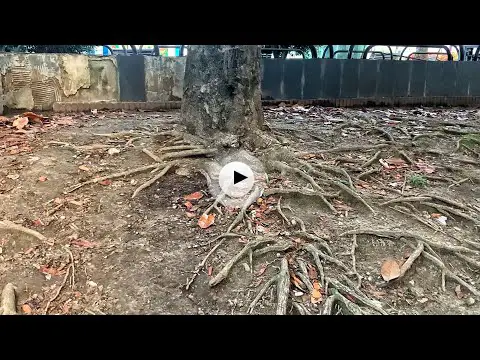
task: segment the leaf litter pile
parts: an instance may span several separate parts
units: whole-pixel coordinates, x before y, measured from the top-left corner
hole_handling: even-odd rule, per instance
[[[480,205],[480,117],[477,109],[416,108],[412,109],[348,109],[280,105],[264,109],[271,145],[267,150],[259,150],[254,154],[263,161],[268,172],[268,186],[262,191],[254,190],[241,208],[226,208],[220,198],[214,199],[206,188],[197,188],[176,198],[173,205],[201,240],[186,246],[199,263],[190,263],[182,271],[184,295],[190,299],[206,281],[211,290],[224,291],[239,277],[244,279],[242,289],[234,289],[242,299],[227,300],[234,313],[334,314],[476,313],[479,295],[480,243],[478,236]],[[71,179],[59,190],[62,195],[49,201],[45,217],[22,225],[9,213],[10,220],[0,221],[0,231],[18,232],[42,242],[7,261],[13,261],[29,256],[35,259],[44,256],[51,258],[49,263],[35,265],[44,276],[62,278],[60,284],[44,291],[50,296],[37,295],[22,304],[19,313],[70,313],[57,303],[63,289],[70,285],[71,295],[66,304],[78,304],[85,294],[79,292],[75,280],[77,257],[94,258],[101,242],[73,235],[67,241],[46,237],[32,228],[47,228],[59,213],[71,207],[87,211],[95,200],[88,196],[90,188],[99,196],[104,192],[126,192],[125,185],[132,187],[127,203],[138,201],[155,186],[158,194],[169,177],[180,178],[195,168],[211,182],[201,169],[202,160],[219,152],[200,143],[186,134],[176,120],[156,126],[155,117],[142,130],[92,134],[108,143],[78,144],[73,141],[48,141],[46,147],[69,149],[86,160],[97,155],[104,159],[111,159],[129,153],[138,155],[135,166],[117,164],[112,172],[96,171],[95,165],[86,161],[77,166],[76,181]],[[25,115],[4,123],[9,134],[37,126]],[[140,183],[133,178],[140,173],[152,173]],[[42,175],[35,181],[47,184],[50,176]],[[92,118],[83,118],[85,125],[102,115],[98,112]],[[11,294],[12,290],[6,286],[4,292]],[[92,301],[99,308],[100,299]],[[179,114],[172,112],[172,118],[177,119]],[[90,288],[98,286],[90,280]]]

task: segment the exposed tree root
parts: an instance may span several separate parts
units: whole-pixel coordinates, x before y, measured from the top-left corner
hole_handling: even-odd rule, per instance
[[[317,151],[317,153],[324,153],[343,152],[357,151],[366,150],[370,150],[381,149],[386,148],[391,146],[391,144],[389,143],[379,143],[381,144],[371,145],[357,145],[341,147],[334,148]]]
[[[460,253],[455,253],[456,256],[463,260],[470,265],[476,268],[477,270],[480,269],[480,262],[476,260],[464,255]]]
[[[64,287],[69,277],[71,268],[72,268],[72,263],[68,266],[67,271],[62,282],[54,296],[50,299],[48,301],[45,307],[44,311],[44,315],[47,315],[48,313],[49,308],[52,302],[57,299],[57,298]]]
[[[380,172],[380,170],[379,168],[376,168],[363,172],[356,177],[360,180],[365,177],[373,174],[376,173]]]
[[[298,174],[310,183],[324,204],[333,212],[337,215],[337,210],[333,206],[323,195],[323,190],[312,177],[300,169],[294,168],[286,164],[279,161],[273,161],[272,166],[281,171],[287,171]]]
[[[161,152],[175,151],[184,150],[192,150],[196,149],[198,150],[203,149],[203,148],[197,145],[174,145],[176,146],[163,147],[158,150]]]
[[[329,166],[315,162],[316,163],[312,163],[312,165],[319,168],[324,170],[342,175],[346,178],[348,182],[351,189],[353,190],[355,189],[351,178],[347,172],[343,169],[338,167]]]
[[[383,151],[379,151],[375,153],[375,155],[363,164],[362,163],[361,168],[365,168],[371,165],[376,162],[376,161],[380,159],[382,152]]]
[[[434,248],[452,252],[463,252],[467,253],[480,254],[479,251],[470,249],[463,246],[459,246],[441,243],[435,242],[417,235],[406,232],[400,232],[380,230],[364,229],[358,229],[345,232],[339,235],[341,237],[354,234],[373,235],[379,237],[395,239],[407,238],[412,239],[423,242],[429,245]]]
[[[321,287],[325,287],[325,278],[323,266],[320,260],[319,254],[318,253],[318,249],[314,246],[310,244],[304,246],[304,249],[311,254],[314,260],[316,266],[319,271],[319,280]]]
[[[274,283],[278,281],[278,275],[275,275],[266,282],[261,288],[249,306],[248,310],[247,311],[248,314],[252,314],[253,311],[256,305],[261,299],[266,292]]]
[[[380,206],[384,206],[389,205],[394,203],[405,202],[418,202],[427,201],[433,199],[430,197],[399,197],[401,198],[392,199],[390,200],[379,204]]]
[[[303,303],[295,302],[297,301],[292,301],[292,305],[297,311],[300,315],[309,315],[311,314],[306,308]]]
[[[351,189],[339,181],[331,180],[331,184],[337,187],[338,187],[353,197],[363,204],[368,210],[374,214],[375,214],[375,210],[355,191]]]
[[[81,152],[82,151],[87,151],[105,149],[113,147],[111,145],[99,144],[87,145],[81,146],[77,146],[69,143],[63,142],[53,141],[49,141],[48,144],[57,145],[62,145],[69,149],[70,149]]]
[[[48,238],[36,231],[19,225],[7,220],[2,220],[4,221],[0,221],[0,229],[1,229],[9,231],[18,231],[23,233],[34,237],[41,241],[48,242]]]
[[[476,225],[478,224],[478,221],[470,216],[466,214],[465,214],[458,210],[448,206],[442,205],[437,204],[429,202],[421,202],[422,205],[428,206],[434,208],[438,210],[443,210],[448,212],[459,217],[463,218],[472,222]]]
[[[434,136],[442,137],[446,137],[445,134],[438,132],[435,132],[431,133],[426,133],[415,135],[412,139],[413,143],[414,142],[421,138],[428,137],[436,137]]]
[[[211,206],[207,208],[203,214],[203,215],[207,215],[212,211],[210,210],[214,209],[220,214],[218,215],[223,215],[223,213],[221,209],[218,206],[219,203],[223,203],[222,202],[225,197],[225,195],[222,191],[222,193],[218,195],[215,199],[215,200]],[[208,177],[208,174],[207,175]]]
[[[364,314],[360,307],[347,299],[339,293],[335,291],[335,294],[329,296],[324,303],[323,308],[322,315],[334,315],[334,305],[339,304],[343,314],[346,315],[362,315]]]
[[[281,208],[281,196],[278,201],[276,206],[276,210],[285,222],[289,225],[291,225],[290,221],[283,212]]]
[[[379,127],[374,127],[374,131],[375,130],[381,133],[388,141],[395,142],[395,141],[392,135],[385,130]]]
[[[205,155],[211,155],[217,153],[217,149],[209,149],[197,148],[197,149],[181,151],[177,152],[169,153],[162,155],[160,158],[162,161],[186,157]]]
[[[355,253],[357,246],[358,248],[357,240],[357,236],[355,233],[352,237],[352,244],[350,253],[352,260],[352,267],[353,273],[357,278],[357,280],[356,289],[360,289],[362,277],[358,273],[356,269],[356,258]]]
[[[456,201],[450,199],[437,195],[433,194],[429,194],[428,196],[434,199],[445,203],[456,207],[462,209],[466,211],[470,211],[468,207],[461,204]]]
[[[139,193],[142,190],[150,186],[167,173],[172,167],[177,165],[177,162],[173,161],[174,162],[168,163],[166,164],[162,171],[151,179],[146,182],[138,187],[134,192],[131,197],[132,199],[136,197]]]
[[[288,261],[285,256],[282,260],[279,274],[277,280],[277,304],[276,315],[287,315],[287,308],[290,290],[290,278],[288,265]]]
[[[224,267],[214,278],[210,280],[209,285],[210,287],[214,287],[224,280],[228,275],[235,264],[246,255],[247,255],[250,250],[255,250],[259,246],[275,240],[268,238],[258,238],[258,239],[251,241],[236,255],[230,260],[227,263]]]
[[[285,194],[299,194],[309,196],[315,196],[329,198],[335,198],[339,196],[341,192],[328,194],[329,193],[322,193],[315,191],[304,189],[288,189],[276,188],[272,188],[264,191],[264,195],[267,196],[278,194],[284,195]]]
[[[162,161],[159,157],[154,154],[149,150],[145,148],[141,150],[143,151],[141,152],[144,152],[146,154],[156,162],[161,163]]]
[[[3,289],[1,296],[1,303],[0,314],[3,315],[15,315],[17,314],[16,307],[16,297],[15,286],[11,283],[7,283]]]
[[[364,305],[370,308],[383,315],[388,315],[388,313],[380,307],[373,301],[367,298],[354,290],[351,289],[337,280],[332,278],[326,278],[329,284],[336,289],[342,294],[348,295],[348,296],[357,300]]]
[[[232,223],[229,227],[227,231],[227,233],[229,233],[242,221],[245,216],[246,211],[250,205],[254,203],[261,195],[261,189],[257,186],[256,186],[244,203],[238,214]]]
[[[306,244],[305,246],[304,244],[304,249],[311,253],[314,252],[321,258],[336,265],[343,270],[348,273],[350,273],[351,272],[349,268],[341,261],[332,256],[328,255],[324,253],[318,249],[312,244]]]
[[[78,184],[64,191],[65,194],[70,193],[84,186],[100,182],[105,180],[110,179],[118,178],[146,171],[151,169],[163,167],[165,165],[157,163],[158,164],[153,164],[144,166],[137,168],[121,172],[111,174],[97,178]]]
[[[294,246],[291,242],[282,242],[280,243],[275,244],[271,245],[268,245],[260,249],[255,250],[253,253],[253,257],[258,257],[270,252],[275,252],[279,253],[284,252],[295,247]]]

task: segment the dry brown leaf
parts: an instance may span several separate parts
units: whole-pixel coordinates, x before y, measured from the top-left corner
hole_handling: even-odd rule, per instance
[[[32,308],[27,304],[23,304],[21,308],[22,308],[23,313],[27,314],[31,314],[32,312]]]
[[[14,120],[12,125],[18,129],[19,130],[23,129],[28,123],[29,121],[30,120],[26,117],[20,117]]]
[[[208,269],[208,276],[212,276],[213,271],[213,267],[211,266],[209,266]]]
[[[291,281],[293,284],[295,286],[303,291],[303,283],[297,276],[293,275],[291,277]]]
[[[397,158],[388,158],[390,159],[386,159],[386,161],[387,163],[392,165],[399,166],[406,165],[406,163],[403,159]]]
[[[98,183],[105,186],[111,185],[112,183],[112,181],[108,179],[104,180]]]
[[[184,205],[185,205],[186,209],[190,210],[193,206],[191,202],[187,201]]]
[[[186,216],[189,218],[194,218],[196,215],[196,213],[192,212],[186,212]]]
[[[400,275],[400,267],[397,261],[393,259],[389,259],[384,261],[381,267],[381,274],[382,278],[386,281],[389,281],[398,278]]]
[[[318,275],[316,270],[312,265],[308,264],[308,274],[310,279],[312,280],[317,279]]]
[[[33,225],[36,226],[44,226],[44,223],[39,219],[37,219],[33,221]]]
[[[23,117],[27,117],[29,119],[33,121],[37,120],[41,120],[45,119],[45,117],[41,115],[31,112],[26,112],[22,114]]]
[[[194,193],[187,195],[184,196],[184,200],[190,201],[194,200],[198,200],[202,198],[203,196],[204,195],[200,192],[194,192]]]
[[[40,267],[40,272],[45,273],[43,274],[48,274],[52,276],[56,276],[61,275],[65,273],[65,271],[63,271],[44,265]]]
[[[214,222],[215,218],[215,214],[208,214],[210,215],[203,214],[198,221],[198,225],[200,228],[205,229],[211,226]]]
[[[78,240],[72,240],[71,243],[73,245],[75,245],[79,247],[90,248],[91,248],[97,245],[96,244],[92,242],[85,240],[80,239]]]
[[[414,164],[416,165],[418,169],[427,174],[430,174],[435,172],[435,167],[431,165],[427,165],[429,164],[419,162],[419,163]]]
[[[442,215],[443,214],[436,213],[432,213],[431,216],[432,218],[436,218],[436,219],[441,217]]]
[[[264,274],[267,268],[266,264],[262,264],[258,271],[256,273],[257,276],[260,276]]]
[[[47,181],[48,178],[44,176],[40,176],[38,180],[41,182],[43,182]]]
[[[320,285],[318,281],[319,280],[314,280],[312,283],[312,284],[314,288],[315,289],[320,291],[321,289]]]
[[[462,299],[464,295],[462,292],[461,287],[460,285],[457,285],[454,290],[456,295],[458,299]]]
[[[79,166],[79,169],[83,171],[89,171],[91,170],[87,167],[83,165]]]
[[[320,291],[321,290],[313,289],[312,293],[311,291],[311,295],[310,299],[312,304],[314,304],[318,303],[322,301],[322,295]]]

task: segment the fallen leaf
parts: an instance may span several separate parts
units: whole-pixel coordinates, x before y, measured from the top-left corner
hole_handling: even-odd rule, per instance
[[[98,183],[105,186],[111,185],[112,183],[112,181],[108,179],[104,180]]]
[[[200,192],[194,192],[194,193],[187,195],[184,196],[184,200],[190,201],[194,200],[198,200],[202,198],[203,196],[204,195]]]
[[[23,129],[28,123],[29,121],[30,120],[26,117],[20,117],[16,119],[15,119],[12,125],[18,129],[19,130]]]
[[[398,278],[400,275],[400,267],[398,263],[393,259],[389,259],[385,261],[384,261],[381,267],[381,274],[382,278],[386,281],[389,281]]]
[[[209,266],[208,269],[208,276],[212,276],[213,271],[213,267],[211,266]]]
[[[386,159],[387,164],[391,165],[400,166],[406,165],[406,163],[403,159],[397,158],[388,158],[390,159]]]
[[[23,303],[22,308],[23,313],[27,314],[31,314],[32,313],[32,309],[29,304],[24,304]]]
[[[42,176],[37,179],[41,182],[43,182],[47,181],[47,177],[43,176]]]
[[[432,213],[431,216],[433,218],[438,218],[442,216],[442,214],[436,213]]]
[[[414,164],[416,165],[418,169],[427,174],[430,174],[435,172],[435,168],[434,166],[419,162],[419,163]]]
[[[83,171],[89,171],[91,170],[87,167],[83,165],[79,166],[79,169]]]
[[[316,289],[312,289],[314,290],[311,293],[311,297],[310,299],[312,304],[314,304],[318,303],[322,301],[322,295],[320,291]]]
[[[33,221],[33,225],[36,226],[44,226],[44,223],[39,219],[37,219]]]
[[[39,270],[43,273],[46,274],[53,276],[61,275],[62,274],[66,272],[64,271],[60,271],[57,269],[56,269],[45,265],[41,266]]]
[[[303,283],[297,276],[293,275],[291,277],[291,281],[293,284],[295,286],[301,290],[303,290]]]
[[[196,217],[196,213],[190,212],[186,212],[186,216],[189,218],[193,218]]]
[[[312,284],[314,288],[315,289],[320,291],[321,289],[321,287],[318,281],[319,280],[314,280],[312,283]]]
[[[193,206],[191,202],[187,201],[188,202],[184,202],[186,203],[184,204],[187,209],[190,210]]]
[[[44,120],[45,118],[44,116],[31,112],[26,112],[21,115],[24,117],[25,117],[30,120],[36,122]]]
[[[214,222],[215,218],[215,214],[208,214],[210,215],[203,214],[198,221],[198,224],[200,228],[205,229],[211,226]]]
[[[85,240],[79,239],[81,240],[72,240],[70,243],[79,247],[90,248],[91,248],[97,245],[96,244],[92,242]]]

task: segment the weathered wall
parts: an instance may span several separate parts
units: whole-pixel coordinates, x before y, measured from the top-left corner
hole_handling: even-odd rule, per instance
[[[183,81],[185,69],[186,57],[157,57],[145,56],[145,77],[146,99],[148,101],[176,101],[181,100],[183,93]]]
[[[114,57],[97,57],[80,55],[60,54],[0,54],[0,101],[3,97],[3,102],[6,107],[13,109],[40,110],[51,110],[54,102],[118,101],[119,96],[116,61]]]

